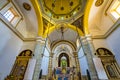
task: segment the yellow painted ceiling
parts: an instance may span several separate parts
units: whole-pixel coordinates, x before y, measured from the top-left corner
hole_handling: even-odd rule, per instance
[[[40,0],[40,4],[42,8],[42,13],[51,18],[55,20],[67,20],[76,15],[76,14],[80,14],[80,11],[82,14],[82,11],[81,11],[83,4],[82,6],[83,2],[82,0]]]
[[[62,15],[65,14],[63,15],[69,14],[73,11],[77,11],[75,9],[79,7],[81,2],[81,0],[43,0],[44,4],[44,7],[49,10],[53,12],[54,14],[58,15]]]

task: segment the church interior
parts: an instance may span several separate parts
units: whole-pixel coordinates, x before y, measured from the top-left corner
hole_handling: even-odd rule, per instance
[[[0,0],[0,58],[0,80],[120,80],[120,35],[119,37],[120,31],[120,0]]]

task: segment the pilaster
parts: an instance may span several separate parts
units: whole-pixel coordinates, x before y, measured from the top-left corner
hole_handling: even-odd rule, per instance
[[[50,53],[49,60],[48,73],[48,78],[51,78],[52,76],[52,63],[53,53]]]
[[[78,56],[77,52],[73,52],[75,59],[77,72],[80,72],[80,67],[79,63]]]
[[[80,64],[79,65],[78,53],[76,50],[75,52],[73,52],[75,59],[76,64],[77,76],[78,79],[76,80],[82,80],[81,77]]]

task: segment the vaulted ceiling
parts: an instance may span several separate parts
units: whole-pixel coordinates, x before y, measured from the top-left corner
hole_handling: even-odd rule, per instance
[[[48,23],[52,23],[50,24],[55,25],[62,22],[65,22],[75,26],[82,30],[84,33],[83,17],[84,19],[84,11],[86,6],[87,0],[38,0],[43,19],[43,30],[45,31],[47,28]],[[109,4],[110,0],[93,0],[93,2],[90,7],[90,11],[88,17],[88,26],[90,33],[94,36],[101,35],[105,35],[103,34],[109,30],[107,29],[101,23],[104,14],[103,10],[104,10],[107,4]],[[25,22],[26,27],[24,28],[26,29],[28,33],[28,37],[31,38],[36,38],[36,37],[38,33],[38,24],[41,24],[38,21],[38,16],[36,15],[35,8],[34,9],[33,5],[30,0],[13,0],[16,4],[16,5],[20,11],[23,15]],[[64,39],[66,40],[75,42],[77,35],[77,33],[73,30],[72,29],[68,29],[64,34]],[[52,41],[56,41],[58,38],[60,41],[61,37],[61,33],[56,31],[53,31],[49,36],[50,39],[52,43]],[[23,3],[27,3],[29,4],[31,8],[30,10],[26,10],[23,5]],[[99,1],[102,1],[100,4]],[[104,31],[103,28],[103,26],[104,27]]]

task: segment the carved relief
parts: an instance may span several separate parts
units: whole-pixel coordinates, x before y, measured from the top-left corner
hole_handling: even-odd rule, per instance
[[[30,4],[24,2],[23,5],[24,9],[26,9],[28,11],[32,10],[31,9],[31,8]]]
[[[96,8],[97,7],[103,4],[104,0],[97,0],[95,3]]]

